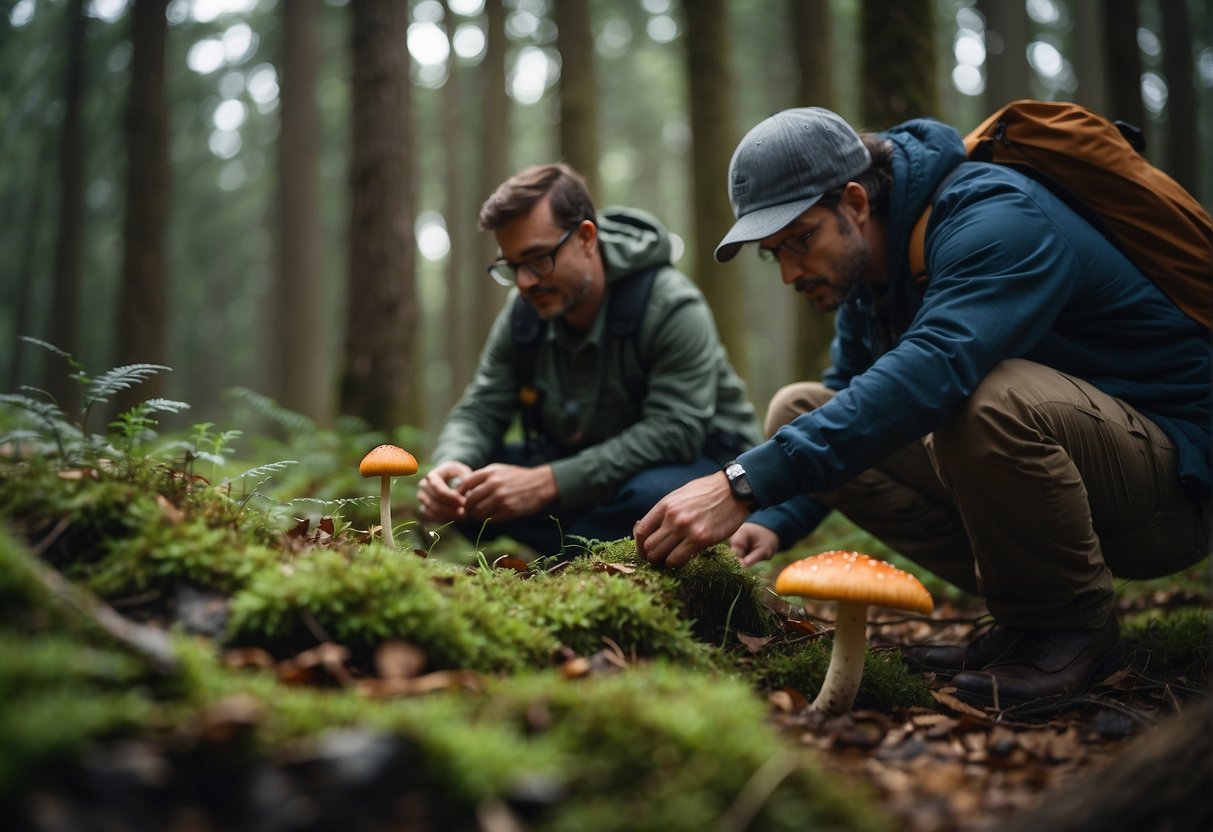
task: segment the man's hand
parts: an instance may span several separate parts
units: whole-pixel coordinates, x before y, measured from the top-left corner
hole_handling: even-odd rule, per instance
[[[730,538],[730,547],[737,555],[743,565],[750,566],[772,557],[778,549],[779,541],[778,535],[767,527],[755,523],[745,522]]]
[[[455,488],[460,482],[472,474],[472,468],[458,461],[447,461],[433,468],[421,481],[418,486],[418,501],[422,518],[430,522],[443,523],[466,519],[466,497]]]
[[[634,534],[638,552],[652,564],[683,565],[704,548],[728,538],[743,523],[750,510],[734,497],[723,471],[690,482],[667,495],[634,526]]]
[[[554,502],[558,496],[558,489],[550,464],[533,468],[497,463],[493,463],[475,471],[464,477],[457,489],[466,500],[465,507],[468,516],[478,519],[507,520],[533,514],[543,507]]]

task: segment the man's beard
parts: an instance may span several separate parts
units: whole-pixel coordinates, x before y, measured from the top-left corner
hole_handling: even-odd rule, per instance
[[[834,260],[834,278],[812,277],[805,277],[795,282],[795,289],[803,294],[823,312],[834,312],[853,294],[862,281],[862,276],[869,266],[869,250],[866,241],[861,238],[839,216],[838,226],[841,237],[846,241],[845,250]],[[819,299],[808,293],[812,289],[819,286],[828,286],[831,292]]]
[[[585,300],[590,292],[593,280],[592,273],[586,271],[581,282],[565,300],[563,304],[547,312],[538,312],[541,320],[553,320],[564,316]]]

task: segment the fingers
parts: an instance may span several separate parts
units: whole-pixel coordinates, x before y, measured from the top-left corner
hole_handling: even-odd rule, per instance
[[[418,500],[422,516],[429,521],[444,522],[464,519],[466,512],[464,496],[448,484],[448,480],[465,475],[471,471],[468,467],[460,463],[448,462],[436,467],[423,478],[418,487]]]

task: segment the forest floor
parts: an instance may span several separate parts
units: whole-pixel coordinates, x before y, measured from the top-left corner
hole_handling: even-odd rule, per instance
[[[826,764],[871,785],[905,832],[979,832],[997,829],[1080,783],[1094,784],[1103,769],[1164,723],[1184,713],[1208,694],[1208,680],[1151,674],[1148,657],[1126,656],[1126,665],[1079,695],[1055,697],[1001,710],[974,707],[955,697],[947,679],[927,674],[937,709],[917,708],[897,713],[858,710],[827,722],[807,709],[799,691],[775,691],[769,698],[774,720],[789,737],[818,750]],[[869,629],[871,643],[891,648],[918,643],[967,643],[987,620],[984,609],[945,603],[930,617],[875,619]],[[1208,592],[1189,590],[1159,590],[1118,603],[1121,620],[1150,611],[1210,608]]]

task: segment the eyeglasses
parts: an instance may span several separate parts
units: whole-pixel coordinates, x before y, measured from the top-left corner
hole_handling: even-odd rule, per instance
[[[810,239],[820,227],[820,223],[803,234],[790,236],[772,248],[759,247],[758,252],[760,258],[768,262],[777,263],[781,256],[781,252],[785,251],[795,256],[801,256],[808,253]]]
[[[521,269],[525,268],[537,278],[545,278],[554,272],[556,255],[577,227],[567,229],[554,247],[548,252],[535,255],[519,262],[512,262],[504,258],[499,258],[487,267],[488,273],[492,279],[500,285],[508,287],[514,285]]]

